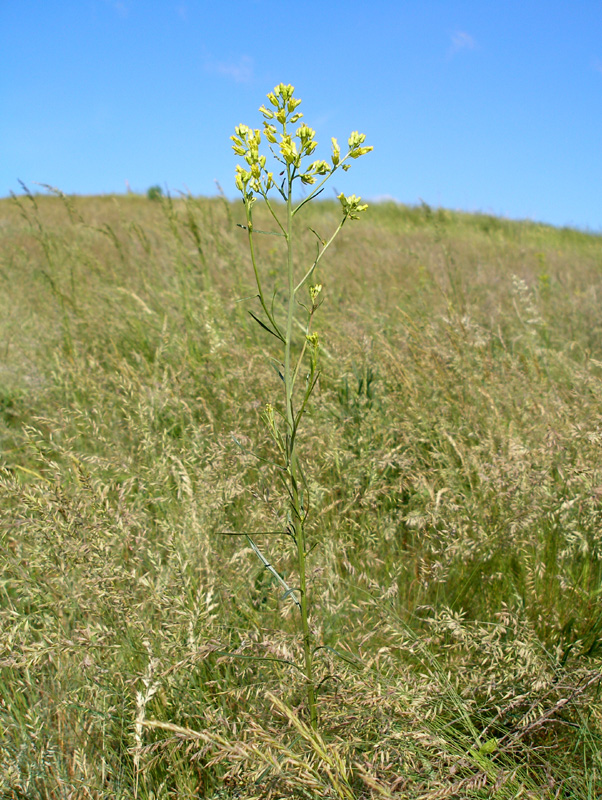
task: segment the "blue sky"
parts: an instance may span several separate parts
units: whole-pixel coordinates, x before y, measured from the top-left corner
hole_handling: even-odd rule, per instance
[[[390,197],[404,203],[427,202],[432,205],[602,230],[602,2],[598,0],[464,0],[372,0],[368,2],[247,0],[243,2],[185,0],[0,0],[0,197],[19,190],[18,178],[35,190],[35,182],[51,184],[68,193],[91,194],[133,191],[145,192],[153,184],[196,194],[213,195],[216,179],[232,198],[235,158],[228,139],[239,122],[261,127],[258,108],[277,82],[294,83],[305,122],[317,130],[318,157],[329,157],[331,135],[344,142],[353,129],[365,132],[375,151],[356,162],[348,174],[335,178],[336,189],[371,199]]]

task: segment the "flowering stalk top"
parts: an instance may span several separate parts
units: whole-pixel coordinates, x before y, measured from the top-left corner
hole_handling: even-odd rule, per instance
[[[235,135],[231,136],[233,151],[244,159],[245,164],[236,166],[235,183],[249,208],[258,195],[267,200],[268,193],[274,186],[283,198],[287,200],[287,191],[298,178],[303,185],[317,185],[303,204],[317,195],[322,186],[337,169],[349,170],[350,165],[347,160],[359,158],[372,150],[372,146],[365,146],[365,135],[355,131],[349,135],[347,152],[343,157],[337,140],[333,137],[330,163],[321,159],[306,163],[317,148],[314,129],[303,123],[293,130],[293,126],[302,119],[303,114],[297,110],[302,100],[294,97],[294,86],[281,83],[267,95],[269,106],[263,105],[258,109],[263,116],[263,131],[240,124],[235,129]],[[357,219],[359,214],[367,208],[367,204],[360,204],[360,197],[339,195],[345,218]],[[284,166],[280,174],[285,176],[280,184],[275,181],[273,172],[268,169],[266,156],[259,153],[263,135],[274,158]]]

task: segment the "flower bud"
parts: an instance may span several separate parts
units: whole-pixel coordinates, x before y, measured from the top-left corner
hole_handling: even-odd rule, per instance
[[[265,406],[264,411],[265,418],[269,425],[272,426],[274,425],[274,409],[271,403],[267,402]]]
[[[280,150],[283,157],[286,162],[290,164],[297,163],[298,155],[295,142],[293,142],[290,136],[285,136],[282,140],[280,146]]]
[[[319,175],[324,175],[331,171],[331,167],[326,162],[322,160],[318,160],[311,164],[309,169]]]
[[[348,145],[350,149],[354,149],[360,145],[364,142],[366,137],[365,134],[361,134],[355,131],[350,134],[348,141]]]
[[[359,147],[349,152],[349,156],[354,159],[356,159],[365,154],[373,150],[373,146],[369,146],[365,147]]]
[[[312,301],[312,303],[315,303],[315,301],[320,293],[322,289],[322,285],[321,284],[317,284],[315,285],[310,287],[309,289],[310,297]]]
[[[251,132],[251,130],[247,125],[241,124],[235,127],[235,131],[236,135],[240,137],[244,140]]]
[[[243,169],[240,165],[236,165],[236,170],[235,183],[237,187],[242,194],[246,196],[247,192],[247,185],[251,177],[251,173]]]
[[[271,125],[264,121],[264,134],[270,143],[276,143],[276,128],[272,125]]]
[[[298,128],[296,132],[296,136],[302,140],[312,140],[315,135],[315,131],[308,126],[304,124]]]
[[[274,88],[274,93],[278,96],[280,96],[285,104],[291,98],[295,88],[291,85],[286,85],[282,83]]]
[[[332,162],[335,167],[339,165],[340,159],[340,147],[338,143],[336,138],[332,137],[331,142],[332,140],[332,145],[333,153],[331,157]]]
[[[338,198],[342,206],[345,217],[349,217],[351,219],[359,219],[358,214],[368,209],[368,204],[360,204],[361,198],[355,195],[345,196],[342,192],[338,197]]]

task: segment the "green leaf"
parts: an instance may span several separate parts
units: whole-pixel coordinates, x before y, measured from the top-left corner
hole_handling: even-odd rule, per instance
[[[261,327],[281,341],[283,342],[285,341],[282,335],[272,329],[265,324],[251,311],[248,312],[252,317]]]

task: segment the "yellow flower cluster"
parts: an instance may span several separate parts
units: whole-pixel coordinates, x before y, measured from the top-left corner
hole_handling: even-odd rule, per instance
[[[319,177],[327,176],[341,165],[343,170],[349,169],[349,164],[343,163],[347,158],[356,159],[374,148],[363,146],[366,136],[355,131],[351,134],[348,141],[349,150],[345,157],[341,159],[341,151],[337,140],[332,138],[332,165],[323,160],[317,160],[304,167],[303,159],[311,155],[317,147],[314,130],[305,124],[299,125],[294,134],[290,133],[287,126],[298,122],[304,115],[296,110],[302,101],[293,96],[294,86],[281,83],[267,95],[270,107],[262,105],[259,110],[264,118],[263,134],[275,159],[284,165],[289,183],[298,178],[305,185],[314,185]],[[246,201],[254,201],[254,192],[265,197],[275,183],[273,173],[266,168],[266,156],[259,153],[262,131],[241,124],[236,127],[232,147],[235,153],[245,159],[246,167],[237,165],[235,183]],[[364,209],[353,205],[348,215],[357,218],[351,214]],[[278,189],[284,197],[283,188]],[[271,147],[278,144],[277,150]]]
[[[344,193],[340,193],[337,198],[341,203],[345,217],[351,219],[359,219],[359,214],[368,208],[368,204],[360,204],[361,198],[353,194],[349,196],[345,196]]]

